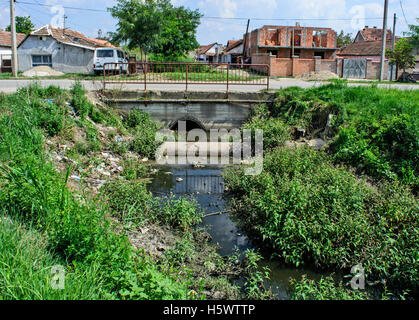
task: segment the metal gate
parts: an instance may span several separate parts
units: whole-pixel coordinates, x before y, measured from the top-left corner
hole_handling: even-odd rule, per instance
[[[367,66],[366,59],[344,59],[343,64],[343,78],[347,78],[364,79],[366,78],[366,70]]]

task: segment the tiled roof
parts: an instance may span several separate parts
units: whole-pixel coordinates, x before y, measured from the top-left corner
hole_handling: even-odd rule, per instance
[[[380,40],[382,39],[382,35],[383,29],[373,28],[365,27],[364,29],[359,31],[362,35],[365,41],[375,41]],[[387,32],[386,38],[389,39],[391,39],[393,35],[391,30],[388,29]]]
[[[108,41],[90,38],[79,32],[68,29],[57,28],[47,25],[38,29],[31,33],[31,35],[40,36],[50,36],[59,42],[71,45],[87,47],[93,49],[99,47],[113,47]]]
[[[227,47],[224,51],[224,53],[229,53],[227,52],[233,49],[242,44],[243,40],[229,40],[227,44]]]
[[[11,32],[4,31],[0,31],[0,46],[7,47],[11,47]],[[17,42],[17,46],[25,39],[26,35],[23,33],[17,33],[16,36]]]
[[[216,43],[213,43],[209,45],[200,46],[200,50],[199,52],[200,56],[202,53],[202,55],[207,53],[207,51],[211,49]]]
[[[381,55],[382,43],[382,41],[364,41],[360,42],[355,42],[350,44],[340,51],[339,55],[345,56],[349,55],[358,56],[376,56]],[[387,48],[391,48],[392,44],[392,40],[386,42],[386,46]]]

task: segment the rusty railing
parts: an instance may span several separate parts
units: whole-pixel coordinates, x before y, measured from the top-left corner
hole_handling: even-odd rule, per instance
[[[144,91],[147,92],[148,86],[152,84],[180,84],[184,85],[187,92],[188,88],[193,85],[226,85],[227,97],[231,86],[238,85],[244,85],[263,86],[269,89],[269,65],[263,64],[240,64],[210,63],[171,63],[149,62],[139,62],[133,63],[107,63],[104,65],[103,80],[103,89],[106,90],[108,84],[139,84],[144,86]]]

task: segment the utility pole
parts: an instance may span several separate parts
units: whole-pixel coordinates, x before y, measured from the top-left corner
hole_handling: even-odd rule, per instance
[[[16,31],[15,10],[15,3],[14,5],[15,0],[10,0],[10,5],[11,25],[11,38],[12,58],[12,71],[13,77],[17,77],[18,73],[18,67],[17,52]]]
[[[243,43],[243,51],[242,55],[243,57],[242,64],[243,64],[245,56],[245,52],[247,43],[248,32],[250,21],[250,19],[248,19],[246,30],[246,31]]]
[[[389,0],[385,0],[384,9],[383,25],[382,36],[382,47],[380,63],[380,75],[379,80],[382,81],[383,81],[384,77],[384,64],[385,56],[386,44],[387,24],[388,1]]]
[[[66,23],[66,19],[68,18],[64,13],[63,20],[63,35],[65,35]]]
[[[395,42],[396,26],[396,22],[397,16],[396,18],[396,13],[394,13],[393,27],[393,31],[392,46],[392,50],[394,50],[395,46]],[[392,64],[391,68],[391,72],[390,79],[392,82],[393,78],[393,73],[394,67]]]

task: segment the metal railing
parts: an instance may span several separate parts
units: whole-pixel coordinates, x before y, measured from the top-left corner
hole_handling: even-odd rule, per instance
[[[191,85],[226,85],[227,97],[231,86],[238,85],[244,85],[263,86],[269,89],[269,65],[263,64],[245,64],[205,63],[171,63],[149,62],[137,62],[135,63],[108,63],[104,64],[103,80],[103,89],[106,90],[108,84],[116,83],[119,84],[140,84],[144,86],[144,91],[147,92],[148,85],[153,84],[184,84],[186,92]]]

